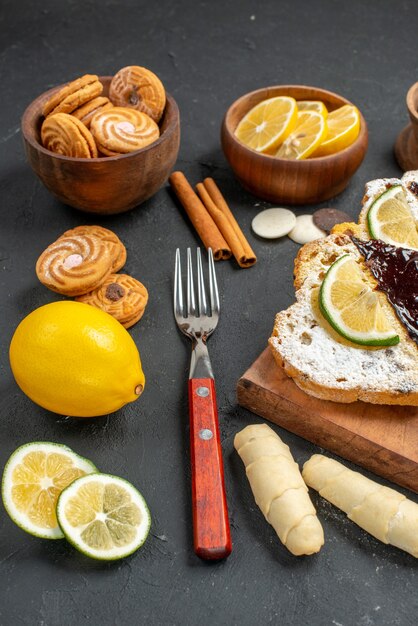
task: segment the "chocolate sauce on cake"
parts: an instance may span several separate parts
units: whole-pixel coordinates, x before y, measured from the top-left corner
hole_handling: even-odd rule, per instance
[[[366,264],[378,282],[380,289],[385,292],[397,315],[406,328],[411,339],[418,343],[418,251],[397,247],[386,243],[380,240],[373,240],[363,241],[353,237],[351,239],[365,259]]]

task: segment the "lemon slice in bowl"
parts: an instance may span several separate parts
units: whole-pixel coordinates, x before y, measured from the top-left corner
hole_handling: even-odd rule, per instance
[[[56,504],[61,491],[79,477],[98,471],[96,467],[88,460],[78,455],[66,446],[48,442],[33,442],[21,446],[11,455],[4,469],[2,483],[2,496],[5,508],[12,520],[21,528],[32,535],[49,539],[59,539],[64,537],[57,520],[56,513]]]
[[[372,238],[381,240],[392,245],[418,250],[418,236],[417,227],[408,204],[404,191],[401,185],[395,185],[380,195],[371,206],[367,215],[367,220],[369,232]]]
[[[358,136],[360,129],[360,115],[358,109],[353,105],[345,105],[335,110],[330,112],[327,117],[328,133],[324,140],[320,145],[313,156],[327,156],[340,151],[352,144]]]
[[[314,111],[322,115],[326,119],[328,115],[328,111],[325,105],[322,101],[316,100],[307,100],[305,101],[297,101],[298,110],[299,112],[308,111]]]
[[[297,113],[297,122],[295,127],[278,149],[275,155],[280,158],[298,160],[305,159],[313,153],[321,143],[327,134],[327,123],[323,115],[315,111],[306,111]]]
[[[239,123],[235,131],[235,136],[243,143],[247,146],[261,153],[274,152],[278,145],[285,139],[295,126],[297,118],[297,104],[294,98],[286,96],[278,96],[262,101],[250,110]]]
[[[77,550],[90,557],[100,560],[114,560],[125,557],[133,553],[143,544],[149,533],[151,517],[144,498],[132,484],[121,478],[106,474],[99,473],[78,479],[61,493],[57,506],[57,516],[62,530],[66,538]]]
[[[399,343],[399,337],[390,325],[379,300],[379,295],[369,284],[359,266],[349,254],[345,254],[335,261],[328,271],[321,285],[319,295],[319,308],[324,317],[341,336],[356,344],[368,346],[389,346]]]

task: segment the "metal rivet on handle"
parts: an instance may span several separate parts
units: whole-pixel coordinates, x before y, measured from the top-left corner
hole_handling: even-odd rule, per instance
[[[207,397],[209,394],[209,390],[207,387],[203,386],[197,388],[196,393],[201,397]]]
[[[204,440],[208,440],[212,439],[213,435],[213,432],[209,429],[203,429],[199,431],[199,438],[203,439]]]

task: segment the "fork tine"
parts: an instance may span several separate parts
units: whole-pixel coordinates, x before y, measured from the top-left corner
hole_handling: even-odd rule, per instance
[[[208,251],[209,255],[209,286],[210,296],[211,312],[212,316],[220,313],[220,307],[219,294],[214,263],[213,253],[210,247]]]
[[[191,249],[187,247],[187,316],[194,316],[196,313],[196,308],[194,287],[193,278],[193,271],[192,262]]]
[[[204,316],[208,315],[206,295],[204,279],[203,274],[201,254],[200,248],[197,248],[197,261],[198,283],[198,296],[199,312],[199,316]]]
[[[176,250],[175,266],[174,289],[174,310],[175,316],[184,316],[184,310],[183,295],[182,286],[181,267],[180,250],[178,247]]]

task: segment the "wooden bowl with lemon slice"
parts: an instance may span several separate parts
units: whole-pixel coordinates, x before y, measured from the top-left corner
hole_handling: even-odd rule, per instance
[[[292,142],[290,149],[284,142],[287,136],[286,131],[282,134],[278,124],[273,131],[271,141],[267,138],[263,146],[257,145],[253,149],[241,141],[235,134],[239,124],[254,107],[267,100],[278,97],[283,97],[282,110],[277,117],[293,128],[295,123],[295,113],[286,100],[323,102],[329,114],[346,105],[354,105],[341,96],[326,90],[302,85],[279,85],[260,89],[244,95],[232,104],[224,117],[221,133],[223,151],[235,174],[245,189],[256,196],[269,201],[290,204],[305,204],[321,202],[333,197],[342,192],[362,162],[367,151],[368,139],[367,126],[362,114],[358,111],[356,137],[347,147],[337,141],[327,149],[326,123],[321,122],[321,112],[318,104],[318,111],[300,122],[305,122],[306,134],[302,126],[300,135],[305,136],[313,126],[313,139],[305,152],[306,158],[300,158],[292,152],[293,145],[299,143],[299,139]],[[263,131],[268,122],[264,119],[256,128]],[[338,148],[342,146],[338,151],[322,156],[316,156]],[[266,146],[269,153],[261,152]],[[287,153],[288,158],[282,158]]]

